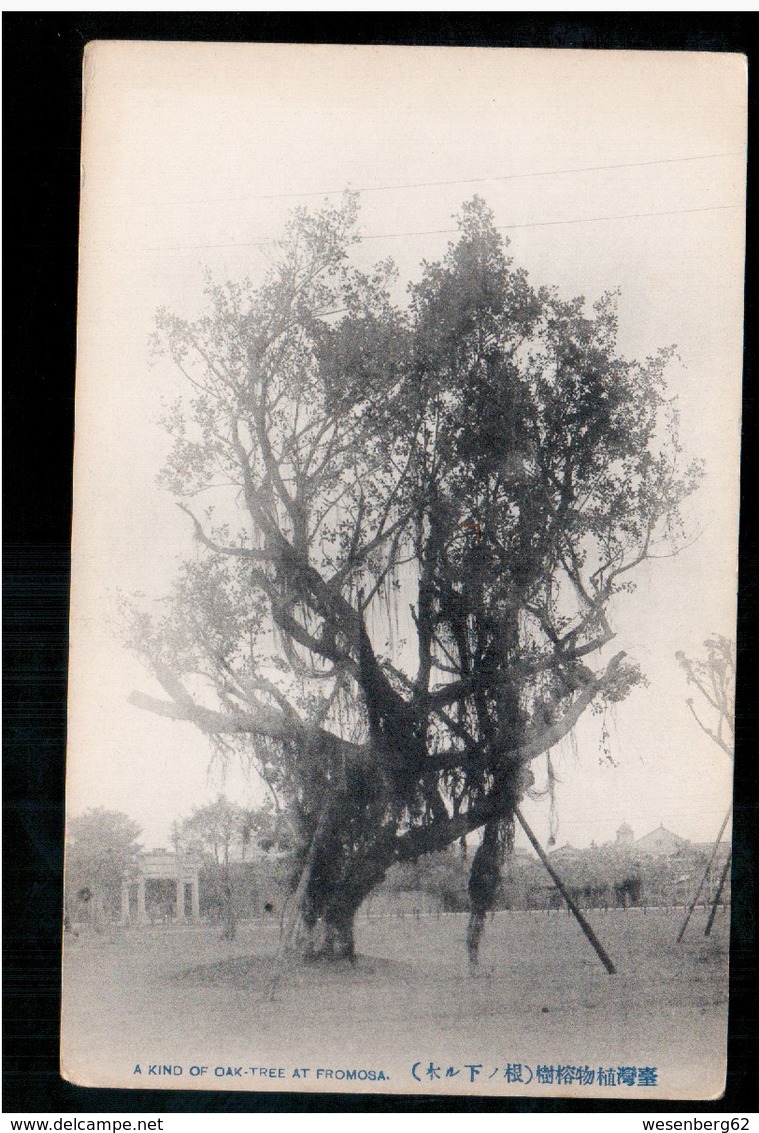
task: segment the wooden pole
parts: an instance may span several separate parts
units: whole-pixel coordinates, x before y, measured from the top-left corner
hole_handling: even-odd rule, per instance
[[[681,942],[702,891],[712,865],[716,856],[722,836],[730,818],[732,811],[732,802],[727,811],[715,841],[710,857],[698,888],[690,906],[688,910],[684,921],[677,938],[677,943]]]
[[[723,868],[718,886],[712,906],[709,919],[705,931],[705,936],[710,936],[711,931],[715,918],[718,905],[720,901],[730,868],[731,862],[731,852],[730,852]]]
[[[520,809],[516,808],[514,813],[516,817],[542,863],[551,877],[568,906],[609,974],[616,974],[616,968],[595,934],[593,930],[572,898],[569,892],[551,864],[545,852],[521,813]]]

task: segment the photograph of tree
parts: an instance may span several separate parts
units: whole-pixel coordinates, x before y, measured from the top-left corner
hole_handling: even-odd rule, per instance
[[[746,62],[730,55],[122,42],[90,44],[86,52],[75,496],[62,1067],[67,1078],[86,1085],[713,1099],[725,1084],[745,161]]]

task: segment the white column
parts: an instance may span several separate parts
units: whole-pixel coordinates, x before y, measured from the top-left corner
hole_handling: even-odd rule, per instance
[[[123,924],[128,924],[130,919],[130,886],[128,882],[122,883],[121,896],[121,919]]]
[[[176,883],[176,920],[180,922],[185,921],[185,883],[183,879],[179,878]]]
[[[146,895],[146,884],[144,878],[140,878],[138,882],[137,897],[137,919],[139,923],[143,923],[147,920],[145,899]]]
[[[199,881],[197,877],[194,877],[191,884],[192,910],[192,917],[197,920],[200,916],[199,899]]]

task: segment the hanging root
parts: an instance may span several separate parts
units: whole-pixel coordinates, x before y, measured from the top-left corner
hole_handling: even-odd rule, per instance
[[[468,884],[470,903],[470,914],[466,936],[470,970],[475,973],[479,960],[479,946],[487,914],[494,906],[501,875],[501,868],[505,852],[513,846],[513,818],[506,820],[495,820],[486,824],[482,841],[476,852],[473,860]]]
[[[469,958],[470,970],[474,973],[478,967],[479,955],[479,945],[485,923],[485,912],[472,910],[468,921],[466,939],[468,954]]]

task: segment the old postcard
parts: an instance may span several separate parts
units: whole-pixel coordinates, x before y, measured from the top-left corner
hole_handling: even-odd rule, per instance
[[[727,54],[124,42],[89,44],[85,58],[61,1072],[86,1086],[614,1098],[630,1104],[720,1096],[726,1063],[746,135],[746,60]]]

